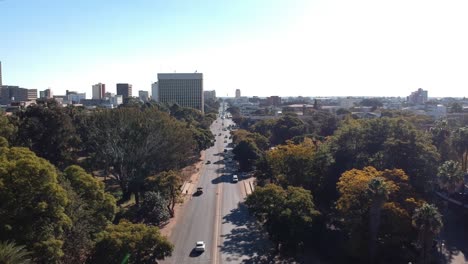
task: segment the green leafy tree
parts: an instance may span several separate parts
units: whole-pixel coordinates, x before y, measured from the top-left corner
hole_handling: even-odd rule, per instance
[[[149,226],[142,224],[134,224],[123,219],[118,225],[109,225],[103,232],[99,234],[92,258],[87,263],[121,263],[127,258],[129,264],[135,263],[148,264],[152,264],[171,255],[174,247],[166,238],[160,234],[159,228]]]
[[[311,234],[313,222],[319,217],[320,213],[316,210],[313,202],[313,198],[311,192],[299,187],[289,187],[285,190],[279,186],[273,184],[269,184],[264,187],[258,187],[252,194],[247,197],[246,204],[251,212],[266,229],[271,239],[276,245],[276,249],[296,249],[305,243]]]
[[[77,133],[70,117],[64,108],[50,103],[49,106],[39,105],[29,106],[25,111],[21,111],[17,113],[18,132],[16,136],[16,144],[21,146],[28,147],[39,156],[44,158],[60,168],[63,168],[76,160],[80,144],[80,139]]]
[[[287,140],[291,139],[296,136],[303,135],[306,131],[306,127],[303,121],[302,121],[297,117],[290,115],[285,115],[276,121],[276,122],[272,129],[272,133],[271,140],[272,144],[283,144]]]
[[[437,169],[436,167],[440,157],[435,147],[431,144],[431,140],[428,135],[418,130],[409,122],[403,119],[397,118],[379,118],[381,119],[361,120],[348,120],[338,129],[329,142],[330,146],[330,150],[335,161],[334,165],[331,169],[331,175],[327,179],[328,190],[332,191],[336,182],[336,177],[340,175],[344,170],[348,170],[354,168],[362,168],[366,166],[373,166],[379,170],[399,168],[406,172],[409,176],[410,182],[418,191],[425,192],[432,190],[435,179]]]
[[[117,210],[115,198],[110,194],[105,192],[105,184],[86,172],[85,170],[78,166],[73,165],[64,169],[64,176],[70,183],[73,189],[87,204],[91,210],[97,213],[95,216],[96,220],[95,225],[102,227],[104,227],[112,221]]]
[[[441,157],[441,160],[444,161],[455,158],[456,157],[454,151],[452,147],[452,129],[450,128],[447,120],[436,121],[435,126],[431,127],[430,132],[432,137],[432,141],[434,145],[437,149]]]
[[[427,263],[431,263],[431,250],[434,237],[440,232],[443,226],[442,217],[438,210],[436,206],[430,204],[425,203],[421,207],[417,208],[413,216],[413,223],[414,227],[418,229],[418,244],[421,251],[421,263],[425,264]]]
[[[8,116],[5,115],[3,110],[1,108],[0,111],[0,137],[3,137],[8,140],[9,139],[11,139],[17,132],[17,127],[9,120]]]
[[[443,190],[450,194],[454,193],[462,187],[464,182],[464,174],[460,165],[458,162],[450,160],[445,162],[439,167],[437,176],[438,180],[439,187]]]
[[[148,223],[154,224],[158,226],[166,222],[170,219],[170,215],[168,207],[168,201],[158,192],[149,191],[145,193],[142,205],[139,210],[139,212],[144,220]]]
[[[182,168],[196,158],[195,143],[192,139],[192,134],[185,124],[156,109],[150,108],[142,110],[134,108],[122,108],[118,109],[105,110],[94,113],[87,122],[88,134],[87,149],[90,155],[90,159],[95,161],[94,167],[111,171],[118,181],[123,193],[123,198],[121,202],[129,199],[131,192],[135,194],[137,204],[145,178],[163,171]]]
[[[68,197],[69,203],[66,208],[65,213],[69,216],[72,221],[72,225],[65,230],[63,247],[64,255],[61,260],[64,263],[84,263],[89,256],[94,245],[94,240],[97,234],[103,230],[112,221],[117,210],[115,197],[105,192],[103,183],[84,171],[81,167],[74,165],[66,168],[60,180],[60,184],[66,191]]]
[[[164,198],[168,201],[167,208],[169,212],[171,217],[174,217],[174,208],[179,200],[181,193],[181,187],[183,183],[181,176],[177,172],[173,171],[169,171],[165,172],[162,172],[155,176],[148,177],[145,181],[146,190],[154,191],[161,193]]]
[[[261,152],[253,141],[249,139],[241,141],[240,141],[233,150],[234,156],[235,154],[234,159],[236,159],[239,163],[240,170],[247,171],[251,170],[256,160],[260,157],[261,153]]]
[[[72,223],[70,218],[65,214],[65,209],[69,202],[66,191],[60,186],[55,168],[47,161],[38,157],[32,152],[25,148],[10,148],[2,147],[0,151],[0,201],[0,237],[13,240],[25,246],[34,253],[34,259],[41,263],[57,263],[63,255],[62,249],[64,230],[70,227]]]
[[[19,246],[12,242],[0,242],[0,263],[3,264],[31,264],[32,262],[30,257],[31,253],[26,250],[25,246]]]
[[[455,150],[460,161],[462,168],[463,172],[468,170],[468,127],[463,127],[458,129],[454,132],[454,133],[452,142]]]

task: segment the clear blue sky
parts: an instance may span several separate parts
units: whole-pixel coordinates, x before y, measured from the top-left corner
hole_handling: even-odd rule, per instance
[[[468,1],[397,0],[393,1],[357,0],[284,0],[180,1],[137,0],[133,1],[81,0],[0,0],[0,11],[2,18],[0,25],[0,59],[2,63],[4,83],[42,90],[50,86],[55,94],[63,94],[66,89],[86,92],[90,98],[92,83],[105,82],[108,91],[115,92],[115,82],[127,82],[133,84],[134,96],[140,90],[149,90],[158,72],[204,72],[204,90],[215,89],[220,96],[233,95],[235,89],[240,88],[243,95],[318,96],[336,95],[405,96],[420,87],[429,90],[429,96],[468,96]]]

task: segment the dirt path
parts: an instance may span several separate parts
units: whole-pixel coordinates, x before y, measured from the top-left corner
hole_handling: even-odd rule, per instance
[[[189,200],[191,196],[194,191],[195,185],[197,187],[200,176],[201,169],[204,165],[205,155],[205,151],[202,151],[200,157],[200,161],[187,167],[182,170],[182,176],[185,181],[182,187],[182,202],[177,204],[175,207],[175,216],[170,219],[169,223],[162,228],[160,230],[162,234],[168,237],[170,236],[172,231],[178,220],[182,216],[181,212],[183,211],[187,201]]]

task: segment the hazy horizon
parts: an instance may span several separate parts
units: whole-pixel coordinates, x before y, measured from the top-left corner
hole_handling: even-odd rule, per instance
[[[145,0],[137,2],[95,1],[88,0],[71,2],[54,0],[34,1],[3,0],[0,5],[4,23],[0,24],[0,33],[4,41],[0,42],[0,56],[4,84],[44,90],[50,87],[55,95],[64,94],[66,90],[85,92],[91,98],[91,86],[99,82],[106,83],[106,91],[115,92],[115,83],[132,83],[134,96],[138,95],[138,90],[151,91],[151,83],[157,80],[157,73],[170,72],[200,72],[204,74],[204,90],[215,90],[220,97],[233,96],[236,89],[241,89],[243,96],[363,96],[405,97],[419,88],[428,89],[430,97],[466,97],[468,89],[468,36],[464,33],[468,24],[468,1],[441,2],[437,1],[327,1],[323,0],[269,1],[262,0],[226,2],[222,1],[155,1]]]

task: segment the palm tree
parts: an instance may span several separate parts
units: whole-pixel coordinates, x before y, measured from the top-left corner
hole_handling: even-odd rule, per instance
[[[30,256],[30,252],[27,251],[24,246],[19,246],[12,242],[4,241],[6,242],[0,242],[0,264],[28,264],[32,263],[32,262],[29,256]]]
[[[368,193],[371,203],[369,211],[369,215],[370,219],[369,224],[370,237],[369,246],[369,252],[370,262],[373,263],[375,259],[376,251],[377,239],[378,231],[380,226],[380,222],[381,210],[383,205],[388,199],[391,189],[389,185],[383,177],[377,177],[372,179],[369,183],[368,188]]]
[[[421,263],[425,264],[430,262],[430,249],[431,249],[434,237],[439,233],[443,225],[442,217],[435,205],[424,203],[422,206],[415,210],[415,212],[412,218],[412,223],[414,227],[418,230],[418,244],[421,249]]]
[[[445,162],[439,167],[437,176],[438,178],[438,183],[440,188],[450,194],[452,194],[458,190],[463,186],[464,178],[463,172],[461,167],[459,163],[455,161],[450,160]]]

